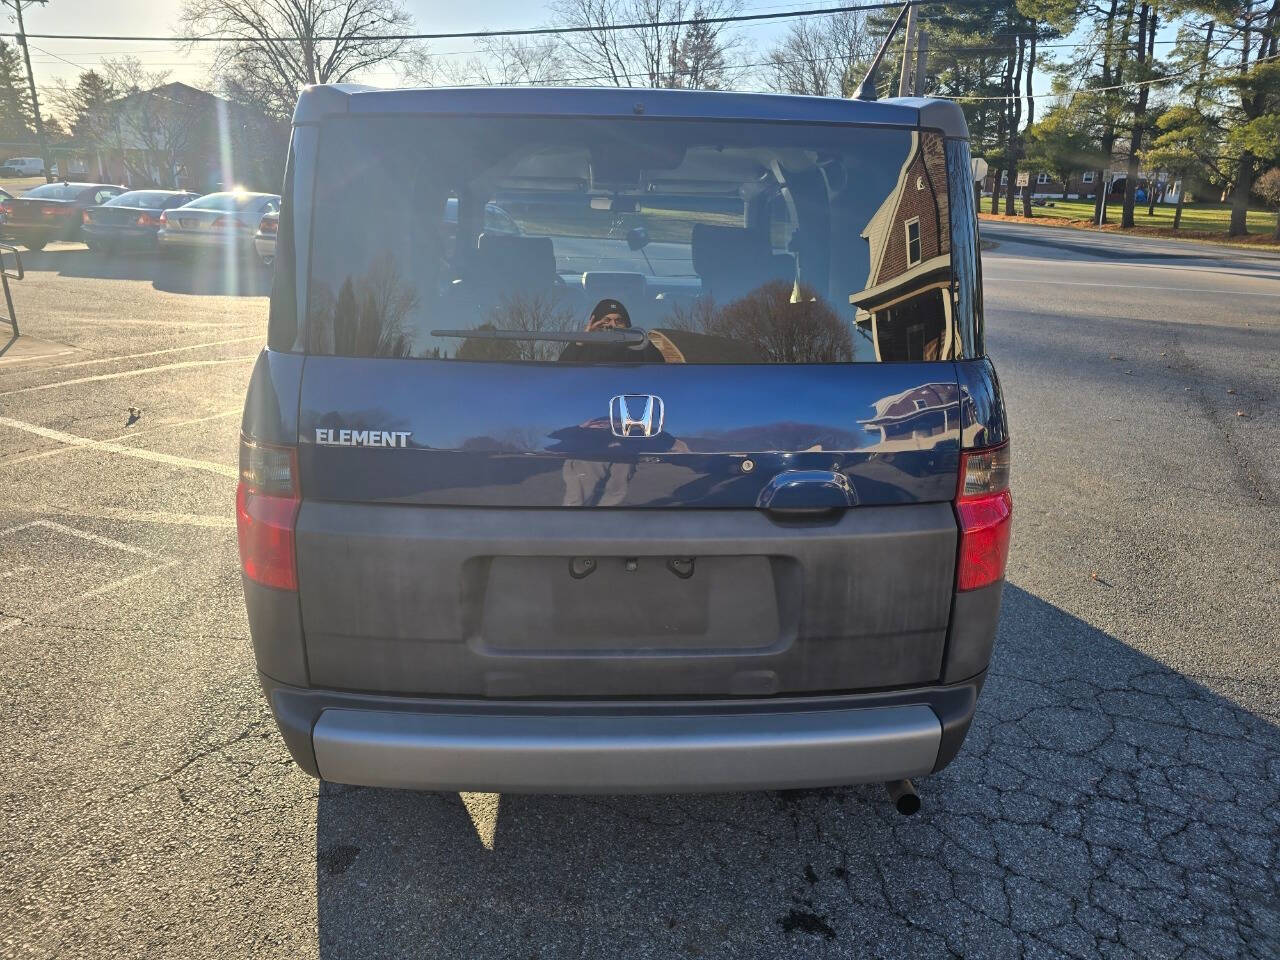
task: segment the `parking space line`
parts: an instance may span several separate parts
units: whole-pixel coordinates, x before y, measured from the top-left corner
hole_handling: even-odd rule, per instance
[[[32,527],[38,526],[56,530],[62,533],[125,552],[153,559],[157,556],[150,551],[101,535],[71,527],[48,519],[40,518],[0,531],[0,536],[10,535]]]
[[[231,503],[228,499],[228,515],[193,514],[170,511],[146,511],[129,508],[96,507],[81,507],[38,502],[18,504],[17,509],[40,514],[55,514],[68,517],[187,526],[217,529],[235,528],[235,520],[231,513]]]
[[[4,391],[0,391],[0,397],[52,389],[85,383],[105,381],[142,375],[164,371],[225,364],[255,360],[259,354],[255,354],[226,358],[185,361],[138,369],[71,379],[52,383],[41,384]]]
[[[242,408],[237,407],[208,416],[158,425],[152,428],[119,435],[94,442],[96,444],[104,444],[137,439],[151,436],[161,431],[195,424],[242,414]],[[8,458],[0,457],[0,468],[12,466],[74,452],[79,446],[64,446],[48,450]]]
[[[213,347],[262,339],[261,335],[255,334],[249,336],[206,342],[127,355],[111,356],[54,365],[47,369],[66,369],[96,364],[100,364],[172,353],[209,347]]]
[[[152,576],[164,570],[180,564],[181,560],[174,560],[146,568],[124,577],[109,582],[64,600],[52,606],[34,612],[34,617],[44,617],[98,596],[115,590],[139,579]],[[0,623],[0,635],[21,625],[25,625],[30,621],[20,616],[8,622]]]
[[[226,465],[209,461],[192,459],[108,441],[99,441],[47,428],[6,417],[0,417],[0,425],[23,431],[71,446],[96,449],[177,467],[200,470],[235,479],[238,475],[237,469]]]

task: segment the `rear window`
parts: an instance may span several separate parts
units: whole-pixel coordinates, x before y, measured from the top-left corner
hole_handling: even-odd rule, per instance
[[[247,194],[231,192],[224,192],[206,195],[185,205],[193,209],[208,209],[228,211],[238,211],[267,208],[273,198],[259,194]]]
[[[186,196],[165,191],[131,191],[119,195],[106,202],[106,206],[123,206],[161,208],[187,202]]]
[[[35,187],[25,192],[22,196],[27,198],[53,200],[75,200],[87,189],[83,186],[60,183],[50,183]]]
[[[319,144],[304,347],[315,354],[532,362],[821,363],[948,360],[973,353],[974,296],[959,304],[954,286],[948,168],[962,164],[939,134],[911,130],[830,125],[642,119],[429,117],[336,119],[325,126]],[[964,251],[977,255],[971,220]]]

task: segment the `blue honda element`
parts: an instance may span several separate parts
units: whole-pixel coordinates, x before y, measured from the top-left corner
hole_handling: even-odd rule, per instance
[[[987,669],[998,616],[1011,523],[1008,429],[999,385],[985,350],[975,197],[965,119],[955,103],[920,98],[880,101],[662,90],[580,89],[374,89],[323,85],[305,89],[296,107],[280,216],[267,346],[252,375],[243,421],[237,512],[246,601],[262,683],[289,751],[308,774],[343,783],[448,791],[647,792],[798,788],[880,781],[910,802],[910,779],[944,768],[962,746]]]

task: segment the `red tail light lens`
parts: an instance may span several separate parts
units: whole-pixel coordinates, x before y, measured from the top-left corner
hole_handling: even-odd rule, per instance
[[[297,590],[294,528],[300,501],[296,448],[264,444],[242,437],[240,448],[240,481],[237,488],[237,526],[242,568],[248,578],[263,585],[284,590]]]
[[[88,224],[92,223],[92,217],[90,212],[86,210],[82,212],[82,224]]]
[[[278,219],[267,217],[260,222],[259,228],[259,232],[265,235],[275,235],[278,231]]]
[[[162,222],[163,218],[163,213],[161,216],[161,221],[156,221],[158,220],[149,214],[144,212],[145,213],[140,214],[136,221],[136,225],[143,227],[155,226],[158,222]]]
[[[955,506],[960,528],[960,540],[957,569],[957,591],[975,590],[1003,579],[1007,562],[1012,522],[1012,497],[1009,489],[1010,449],[1008,443],[998,447],[961,453],[960,480]]]
[[[168,222],[167,211],[162,211],[158,219],[158,223],[162,226],[165,226]]]
[[[13,214],[13,204],[8,200],[0,200],[0,213],[7,215]]]

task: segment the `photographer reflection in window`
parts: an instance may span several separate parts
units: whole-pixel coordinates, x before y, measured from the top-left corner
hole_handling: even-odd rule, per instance
[[[578,342],[568,344],[561,353],[559,359],[563,362],[592,363],[665,363],[663,355],[652,343],[646,342],[641,348],[623,344]],[[621,301],[606,299],[598,302],[589,315],[584,328],[586,332],[630,329],[632,325],[629,313]]]

